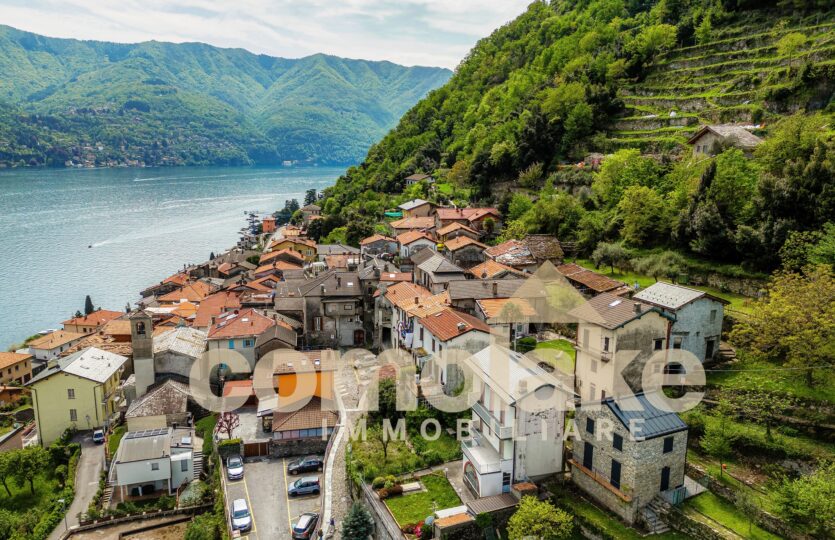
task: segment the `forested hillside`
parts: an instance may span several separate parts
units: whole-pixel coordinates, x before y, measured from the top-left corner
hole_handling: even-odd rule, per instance
[[[441,68],[405,67],[386,62],[373,62],[318,55],[295,60],[256,55],[240,49],[223,49],[199,43],[176,44],[155,42],[124,44],[49,38],[0,25],[0,163],[8,165],[43,165],[62,166],[68,161],[87,165],[148,164],[278,163],[289,160],[344,164],[358,162],[373,143],[381,138],[416,101],[448,80],[450,72]]]
[[[826,2],[758,2],[742,0],[568,0],[534,3],[522,15],[477,44],[448,83],[417,104],[384,139],[370,150],[364,163],[350,170],[328,193],[321,235],[343,226],[348,240],[355,242],[374,228],[386,208],[410,196],[421,195],[442,201],[496,203],[507,216],[505,238],[532,233],[552,233],[576,246],[578,255],[590,255],[601,243],[641,253],[675,251],[682,256],[741,264],[749,270],[771,270],[792,250],[807,253],[824,235],[824,226],[835,214],[835,165],[833,161],[832,97],[835,86],[835,13]],[[686,141],[704,123],[742,123],[766,141],[750,156],[730,146],[715,157],[694,156]],[[432,173],[438,180],[436,187],[418,186],[405,191],[403,179],[414,172]],[[600,169],[577,164],[594,152],[606,154]]]

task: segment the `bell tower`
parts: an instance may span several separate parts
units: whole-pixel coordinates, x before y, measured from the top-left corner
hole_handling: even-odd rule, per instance
[[[142,397],[155,380],[155,373],[153,347],[153,320],[147,312],[141,310],[130,316],[132,349],[134,369],[136,384],[136,397]]]

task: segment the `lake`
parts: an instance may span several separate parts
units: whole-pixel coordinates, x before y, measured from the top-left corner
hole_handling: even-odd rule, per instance
[[[0,171],[0,314],[0,351],[43,329],[60,328],[60,323],[84,307],[85,296],[89,294],[97,307],[120,310],[139,299],[139,291],[178,271],[184,264],[205,261],[211,252],[220,252],[236,244],[239,230],[246,224],[244,211],[272,212],[284,206],[285,199],[296,198],[302,203],[306,189],[322,189],[333,184],[345,169],[334,167],[252,168],[206,168],[168,169],[49,169]]]

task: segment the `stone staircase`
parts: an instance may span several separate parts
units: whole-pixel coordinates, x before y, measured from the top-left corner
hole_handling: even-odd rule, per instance
[[[718,352],[718,363],[726,363],[735,362],[737,358],[736,352],[734,348],[729,344],[725,342],[721,342]]]
[[[201,476],[203,471],[204,465],[204,457],[202,452],[198,450],[194,450],[193,455],[194,480],[198,480]]]
[[[654,497],[649,504],[642,509],[643,517],[650,534],[662,534],[669,531],[669,527],[660,517],[664,512],[664,507],[665,503],[658,497]]]
[[[104,509],[109,508],[111,503],[114,489],[112,482],[108,481],[105,486],[102,495],[100,503],[100,507]]]

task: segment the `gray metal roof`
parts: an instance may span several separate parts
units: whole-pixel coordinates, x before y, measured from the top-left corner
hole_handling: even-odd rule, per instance
[[[426,204],[430,204],[429,202],[418,198],[419,199],[414,199],[401,204],[398,208],[408,211]]]
[[[69,356],[58,360],[57,365],[42,372],[28,383],[29,385],[46,378],[60,371],[100,383],[105,382],[121,368],[128,361],[126,357],[109,352],[93,347],[88,347]]]
[[[503,494],[492,496],[479,498],[465,503],[472,514],[476,515],[489,512],[494,512],[505,509],[512,508],[518,505],[519,501],[510,493],[501,493]]]
[[[116,459],[116,463],[123,463],[156,459],[170,456],[171,438],[171,428],[157,429],[126,433],[120,444]]]
[[[631,422],[637,421],[634,425],[635,429],[631,432],[634,437],[649,439],[687,430],[687,425],[675,412],[659,410],[647,398],[646,394],[640,393],[635,395],[615,399],[609,398],[603,401],[618,419],[629,431]]]
[[[660,309],[640,302],[635,297],[631,300],[604,292],[570,311],[569,314],[581,320],[596,324],[609,329],[616,329],[635,319],[641,318],[648,313],[653,312],[659,313],[668,318],[672,317],[662,313]]]
[[[441,273],[459,273],[463,274],[464,270],[437,253],[434,253],[431,257],[417,266],[425,272],[436,274]]]
[[[639,300],[670,310],[676,310],[693,301],[705,295],[703,291],[696,290],[666,282],[657,282],[643,290],[633,296],[633,298]]]

